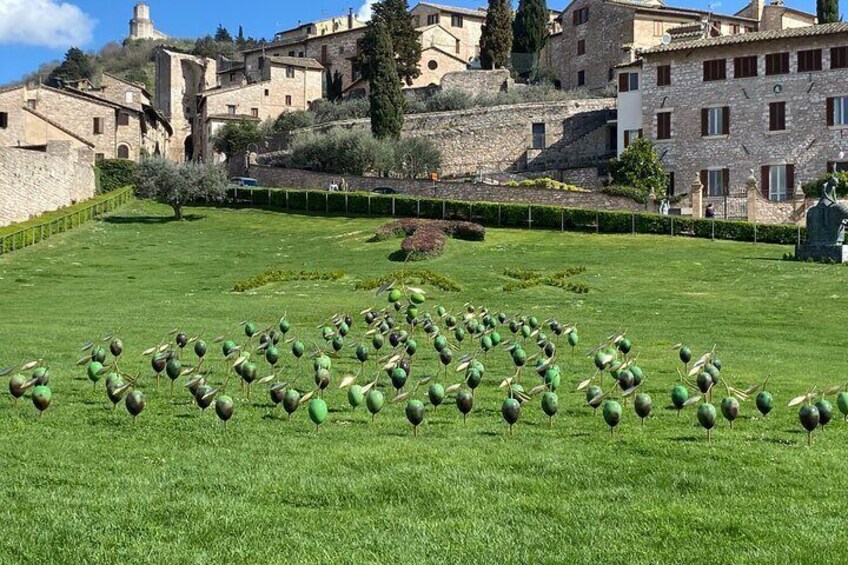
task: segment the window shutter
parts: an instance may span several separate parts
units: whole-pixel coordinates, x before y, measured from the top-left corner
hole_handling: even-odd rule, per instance
[[[724,135],[729,135],[730,125],[730,107],[726,105],[723,109],[723,127],[722,131]]]
[[[708,135],[708,109],[705,108],[701,110],[701,135],[705,137]]]
[[[794,165],[786,165],[786,172],[787,194],[790,195],[793,193],[795,182]]]
[[[705,195],[707,193],[708,185],[708,172],[705,170],[701,170],[700,173],[700,181],[702,185],[702,191]]]
[[[573,25],[578,25],[578,11],[575,11],[573,14]]]
[[[834,98],[827,98],[826,108],[827,118],[827,126],[834,126]]]
[[[831,161],[828,161],[826,164],[826,171],[825,171],[828,175],[832,170],[833,172],[834,168],[835,162]]]
[[[723,182],[723,194],[725,195],[729,194],[730,188],[730,170],[726,168],[722,170]]]
[[[763,196],[767,199],[769,199],[770,187],[770,166],[761,166],[761,191]]]
[[[629,77],[628,73],[619,73],[619,92],[628,92],[629,88]]]
[[[638,131],[638,138],[641,139],[643,138],[643,130],[641,127]]]

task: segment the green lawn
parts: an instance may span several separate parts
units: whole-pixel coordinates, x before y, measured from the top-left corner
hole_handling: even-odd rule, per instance
[[[458,281],[465,290],[454,294],[427,287],[428,303],[459,311],[465,302],[579,325],[581,354],[615,331],[628,330],[656,407],[643,428],[628,405],[614,439],[575,386],[594,371],[590,358],[561,347],[558,361],[565,369],[559,416],[551,430],[536,398],[527,403],[512,438],[500,416],[500,380],[512,372],[510,356],[501,349],[485,356],[487,373],[466,428],[453,404],[431,410],[415,439],[399,405],[389,404],[370,426],[364,407],[352,412],[337,384],[343,372],[357,368],[350,348],[334,364],[334,383],[326,397],[332,413],[318,432],[302,407],[289,422],[271,411],[265,386],[256,386],[249,404],[234,383],[228,390],[237,400],[235,417],[224,430],[211,410],[200,413],[182,386],[173,397],[146,379],[147,410],[134,422],[122,408],[112,413],[100,384],[96,395],[77,362],[83,342],[116,331],[126,344],[123,366],[132,373],[150,370],[142,351],[179,326],[210,341],[221,333],[241,340],[240,320],[271,324],[287,311],[295,335],[310,344],[321,340],[316,327],[335,312],[357,313],[386,299],[354,288],[355,281],[385,274],[401,266],[387,259],[401,241],[366,242],[382,221],[290,215],[252,210],[191,208],[192,221],[170,223],[166,207],[136,201],[112,216],[0,260],[0,367],[43,356],[51,368],[54,403],[40,420],[28,400],[0,402],[0,562],[442,562],[465,563],[530,562],[841,562],[845,526],[848,427],[839,418],[815,437],[811,450],[788,401],[808,388],[845,382],[846,268],[782,262],[785,247],[652,236],[605,236],[489,229],[485,243],[449,241],[445,256],[420,265]],[[667,405],[679,362],[671,346],[683,340],[698,354],[717,344],[725,378],[743,388],[768,376],[777,409],[765,420],[748,401],[732,431],[722,419],[709,446],[691,408],[678,417]],[[589,294],[575,295],[549,286],[503,293],[504,268],[561,269],[585,265]],[[234,283],[270,268],[345,271],[341,281],[276,283],[241,295],[230,291]],[[436,371],[433,347],[424,344],[412,365],[415,379]],[[214,380],[222,378],[220,345],[210,346]],[[348,342],[355,342],[365,331],[360,318]],[[522,379],[533,387],[536,376],[528,370]],[[301,382],[312,382],[305,362]]]

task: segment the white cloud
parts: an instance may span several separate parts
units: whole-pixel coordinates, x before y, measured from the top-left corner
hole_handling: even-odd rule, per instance
[[[96,21],[74,4],[52,0],[0,0],[0,43],[29,45],[59,48],[84,45],[91,41]]]
[[[361,21],[370,21],[372,14],[372,5],[376,3],[378,0],[366,0],[363,5],[359,8],[358,12],[358,16]],[[1,3],[4,0],[0,0]]]

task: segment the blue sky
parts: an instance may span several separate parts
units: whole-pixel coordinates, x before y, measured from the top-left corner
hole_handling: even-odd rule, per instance
[[[36,69],[42,63],[61,58],[69,46],[78,46],[87,51],[98,49],[110,41],[121,41],[128,33],[128,26],[135,0],[0,0],[0,84],[15,80]],[[241,3],[222,0],[148,0],[156,27],[172,37],[196,37],[213,32],[220,22],[234,33],[241,23],[249,36],[270,38],[277,31],[308,21],[345,13],[351,7],[360,11],[365,0],[247,0]],[[711,5],[716,12],[734,13],[744,5],[745,0],[669,0],[670,4],[706,9]],[[487,0],[437,0],[441,3],[458,6],[475,7],[487,4]],[[787,0],[787,5],[809,11],[815,11],[815,2],[811,0]],[[569,0],[548,0],[548,7],[562,9]]]

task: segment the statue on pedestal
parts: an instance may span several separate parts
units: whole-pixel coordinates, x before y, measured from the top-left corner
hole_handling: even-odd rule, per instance
[[[797,259],[830,260],[843,263],[848,261],[848,247],[844,246],[846,222],[848,224],[848,206],[839,202],[836,195],[836,189],[838,182],[835,176],[823,183],[821,200],[807,212],[807,241],[796,248],[796,255]]]

